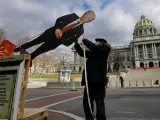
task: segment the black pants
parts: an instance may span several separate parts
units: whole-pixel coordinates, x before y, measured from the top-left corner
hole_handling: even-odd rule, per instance
[[[92,111],[94,110],[94,106],[93,102],[95,101],[96,105],[96,111],[97,111],[96,115],[96,119],[99,120],[106,120],[105,111],[105,105],[104,100],[106,91],[105,90],[105,86],[99,87],[92,86],[90,87],[89,88],[89,93],[91,105]],[[83,102],[83,106],[86,118],[86,120],[93,120],[93,118],[89,108],[87,95],[86,86],[84,90]]]
[[[56,38],[51,38],[47,37],[49,38],[45,37],[48,35],[45,35],[49,33],[45,32],[44,33],[35,39],[22,45],[21,47],[24,49],[27,49],[33,46],[37,45],[41,43],[43,43],[41,46],[31,53],[31,59],[33,59],[39,55],[41,54],[49,51],[56,48],[57,46],[58,48],[58,44],[54,41],[56,41]]]
[[[121,82],[121,88],[125,87],[124,86],[124,82],[122,80]]]

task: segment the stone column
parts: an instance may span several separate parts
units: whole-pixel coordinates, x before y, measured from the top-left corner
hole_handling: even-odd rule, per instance
[[[147,61],[147,68],[149,68],[149,63]]]
[[[79,64],[80,60],[80,57],[77,53],[76,59],[76,63]]]
[[[84,57],[82,57],[82,64],[84,61]]]
[[[145,33],[143,28],[142,33],[142,35],[146,35],[143,33]]]
[[[155,67],[157,67],[157,63],[155,61],[154,66]]]
[[[137,54],[136,45],[134,45],[134,52],[136,58],[137,56]]]
[[[127,71],[127,66],[128,68],[127,61],[127,53],[126,51],[124,58],[125,56],[125,61],[124,59],[125,63],[125,71]]]
[[[140,31],[138,29],[138,35],[136,36],[140,36]]]
[[[152,52],[154,58],[154,51],[153,42],[152,44]]]
[[[154,44],[155,54],[157,57],[157,49],[155,43]]]
[[[145,45],[146,57],[148,57],[148,53],[147,46],[145,43]]]
[[[74,51],[74,64],[76,64],[77,58],[77,53],[78,52]]]
[[[138,45],[137,46],[137,56],[139,59],[139,56]]]
[[[145,51],[145,47],[143,43],[143,57],[145,57],[146,56]]]
[[[149,29],[147,27],[147,34],[149,34]]]
[[[152,34],[154,34],[154,29],[152,27]]]

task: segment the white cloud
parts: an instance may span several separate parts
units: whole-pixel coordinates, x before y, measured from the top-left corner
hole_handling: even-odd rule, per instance
[[[160,0],[112,0],[105,6],[102,1],[106,0],[52,0],[48,1],[40,0],[15,0],[4,0],[0,2],[1,5],[0,10],[0,26],[6,30],[7,34],[7,38],[13,42],[16,43],[15,41],[19,36],[28,35],[34,36],[35,35],[42,32],[46,29],[54,25],[57,17],[74,12],[80,16],[86,11],[83,6],[84,3],[89,4],[89,7],[95,11],[97,18],[93,22],[84,25],[85,31],[85,36],[89,39],[93,41],[95,37],[101,37],[105,38],[114,45],[119,45],[128,44],[132,39],[132,35],[136,22],[139,20],[142,13],[149,19],[153,21],[158,29],[160,28],[160,22],[159,24],[160,18],[159,14],[160,12]],[[101,8],[102,4],[104,6],[102,10]],[[64,47],[60,48],[61,51]]]

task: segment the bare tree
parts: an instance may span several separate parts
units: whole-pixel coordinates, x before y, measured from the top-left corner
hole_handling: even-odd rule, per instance
[[[116,51],[117,52],[113,52],[109,55],[108,60],[109,67],[110,67],[112,63],[113,65],[113,70],[118,71],[119,71],[122,65],[123,60],[124,62],[124,57],[125,56],[121,55],[121,53]]]
[[[121,69],[124,57],[123,54],[122,56],[120,52],[115,52],[114,57],[113,61],[114,59],[114,67],[113,65],[114,68],[112,69],[116,70],[116,72],[120,70]]]
[[[71,60],[71,55],[67,53],[62,53],[56,56],[58,61],[59,61],[59,66],[58,64],[59,69],[68,67],[69,63]]]
[[[29,36],[21,36],[23,37],[18,37],[17,42],[16,41],[17,46],[21,45],[27,42],[30,38]]]
[[[54,56],[51,54],[43,53],[45,54],[40,55],[38,59],[40,63],[40,65],[42,69],[41,73],[43,73],[43,70],[45,70],[47,74],[49,72],[49,68],[51,68],[56,64],[56,60]]]
[[[108,61],[107,59],[108,65],[108,72],[111,72],[111,64],[115,63],[114,62],[114,56],[111,52],[108,57]]]
[[[6,35],[6,31],[5,33],[4,29],[0,28],[0,44],[2,40],[5,39]]]
[[[32,60],[33,68],[34,71],[33,72],[35,75],[37,67],[39,63],[39,56],[37,57],[36,58]]]

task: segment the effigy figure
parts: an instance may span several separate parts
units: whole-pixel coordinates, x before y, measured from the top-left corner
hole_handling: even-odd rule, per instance
[[[14,49],[14,52],[19,52],[22,48],[25,52],[25,50],[38,44],[43,43],[41,46],[31,53],[31,60],[38,56],[38,55],[42,54],[51,50],[53,50],[59,46],[60,45],[70,46],[73,43],[78,40],[78,39],[84,32],[83,24],[86,23],[88,23],[95,19],[95,13],[91,10],[90,10],[86,12],[80,17],[74,13],[70,14],[60,17],[56,20],[56,22],[54,26],[46,30],[38,37],[34,39],[33,40],[23,44]]]

